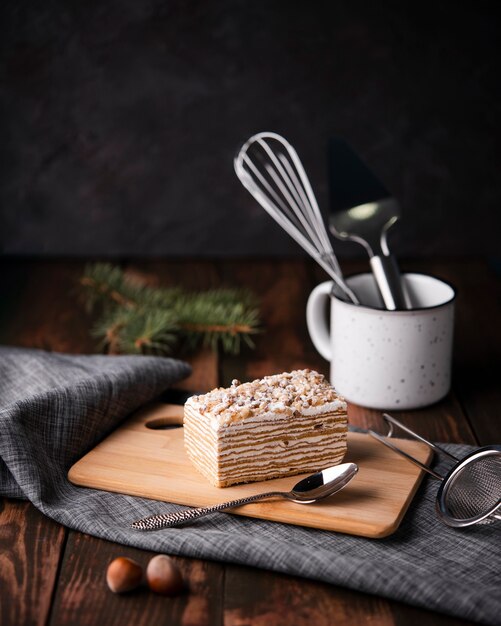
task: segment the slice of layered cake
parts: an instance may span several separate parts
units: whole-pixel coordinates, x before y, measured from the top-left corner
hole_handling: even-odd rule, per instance
[[[340,463],[345,455],[347,444],[347,405],[322,375],[310,370],[296,370],[242,384],[235,379],[230,388],[218,388],[204,395],[193,396],[186,402],[184,412],[184,437],[187,453],[196,468],[215,486],[224,487],[238,483],[258,481],[315,471]]]

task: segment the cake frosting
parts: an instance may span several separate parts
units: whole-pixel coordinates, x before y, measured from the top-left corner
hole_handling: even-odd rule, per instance
[[[215,486],[223,487],[238,483],[257,481],[319,470],[341,462],[346,452],[347,426],[347,405],[320,373],[305,369],[266,377],[242,384],[235,379],[229,388],[218,388],[204,395],[193,396],[186,402],[184,412],[184,434],[187,453],[196,468]]]

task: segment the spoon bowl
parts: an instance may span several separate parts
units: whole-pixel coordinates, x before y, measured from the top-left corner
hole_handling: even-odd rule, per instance
[[[310,504],[334,494],[346,486],[354,477],[358,471],[358,466],[354,463],[345,463],[324,469],[301,480],[288,492],[275,491],[263,493],[207,507],[192,508],[179,512],[173,513],[152,515],[133,522],[131,528],[144,531],[161,529],[178,525],[204,516],[214,512],[236,507],[270,498],[283,498],[301,504]]]
[[[353,241],[362,245],[368,251],[370,262],[385,308],[389,310],[405,310],[412,307],[409,295],[405,290],[395,258],[391,255],[387,242],[387,234],[390,229],[398,220],[400,216],[399,206],[395,199],[390,197],[371,202],[332,214],[330,218],[330,231],[339,239]]]
[[[358,466],[354,463],[345,463],[340,465],[330,467],[307,477],[298,482],[291,490],[289,499],[299,503],[312,503],[316,501],[330,496],[339,491],[350,482],[358,471]]]

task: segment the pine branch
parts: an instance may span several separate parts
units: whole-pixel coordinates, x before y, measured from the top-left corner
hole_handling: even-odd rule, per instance
[[[94,336],[101,339],[101,346],[107,349],[110,354],[119,354],[123,353],[132,354],[168,354],[176,340],[176,334],[178,329],[175,316],[172,311],[159,309],[149,310],[135,310],[115,308],[102,316],[91,331]]]
[[[80,282],[87,310],[100,312],[100,316],[91,334],[101,339],[101,345],[111,353],[169,353],[179,338],[191,350],[205,345],[216,352],[220,346],[226,353],[238,353],[242,344],[254,347],[251,336],[259,331],[259,311],[255,299],[249,291],[238,289],[218,289],[195,293],[188,293],[179,288],[152,288],[128,277],[121,269],[105,263],[88,265]]]
[[[182,294],[182,290],[178,288],[162,288],[154,289],[128,277],[120,268],[107,263],[94,263],[86,266],[83,277],[79,280],[83,290],[83,294],[88,310],[91,311],[100,306],[106,308],[116,305],[131,309],[138,307],[172,307],[177,297]]]

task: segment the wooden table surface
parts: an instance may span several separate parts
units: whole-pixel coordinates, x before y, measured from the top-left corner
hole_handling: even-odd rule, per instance
[[[188,594],[172,599],[141,591],[125,596],[114,596],[104,584],[107,562],[122,554],[146,564],[152,554],[98,539],[65,528],[47,518],[26,502],[4,499],[0,501],[0,622],[3,626],[31,624],[79,624],[210,625],[240,626],[309,625],[438,625],[467,624],[461,620],[327,584],[252,568],[192,559],[176,558],[189,586]],[[328,374],[328,365],[314,350],[305,328],[305,306],[309,291],[326,277],[308,259],[216,261],[156,260],[123,262],[126,269],[143,275],[151,284],[180,285],[197,290],[218,286],[246,286],[259,295],[265,332],[257,338],[257,349],[232,357],[203,353],[191,358],[195,373],[182,385],[204,391],[237,378],[243,381],[286,370],[309,367]],[[421,261],[401,263],[403,269],[430,272],[453,283],[458,288],[453,383],[453,392],[443,401],[427,409],[394,414],[425,436],[435,440],[485,445],[501,442],[500,389],[500,285],[492,269],[483,260]],[[74,291],[84,266],[83,260],[8,260],[0,260],[0,343],[73,353],[95,352],[95,345],[88,332],[91,322],[76,301]],[[356,426],[382,428],[381,412],[350,405],[349,420]],[[365,262],[343,262],[346,274],[366,267]]]

